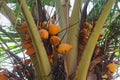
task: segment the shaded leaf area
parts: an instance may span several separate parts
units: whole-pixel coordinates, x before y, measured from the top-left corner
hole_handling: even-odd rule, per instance
[[[16,54],[21,52],[23,50],[20,48],[21,40],[18,34],[17,33],[16,34],[14,30],[9,31],[9,32],[2,28],[4,28],[2,25],[0,28],[1,33],[0,34],[0,44],[1,44],[0,48],[0,52],[1,56],[0,54],[1,57],[7,53],[3,50],[9,50]],[[3,60],[4,60],[4,59],[3,58]]]
[[[93,0],[92,5],[93,3],[93,8],[92,9],[89,13],[87,18],[89,22],[90,21],[96,21],[100,15],[101,12],[103,8],[107,1],[108,0],[101,0],[103,1],[98,0],[98,1]]]
[[[10,31],[7,31],[7,30],[3,29],[3,26],[0,27],[1,33],[0,34],[1,34],[1,37],[7,37],[5,38],[6,41],[5,42],[8,40],[10,40],[10,39],[13,40],[14,42],[18,40],[18,41],[20,40],[19,35],[16,32],[15,30],[10,30]],[[11,38],[9,39],[9,38]],[[8,38],[7,38],[8,37]]]
[[[42,0],[42,3],[45,5],[54,6],[55,4],[55,0]]]

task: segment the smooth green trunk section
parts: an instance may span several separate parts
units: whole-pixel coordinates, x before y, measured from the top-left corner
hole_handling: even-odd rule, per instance
[[[55,3],[56,3],[56,12],[57,12],[57,17],[58,17],[59,24],[61,28],[61,32],[59,33],[59,37],[62,38],[62,43],[66,43],[66,40],[67,40],[67,31],[68,31],[68,28],[67,27],[69,27],[69,23],[68,23],[68,20],[69,18],[68,17],[69,17],[69,14],[68,14],[69,13],[69,10],[66,10],[66,12],[65,12],[65,9],[68,9],[68,7],[67,6],[65,6],[66,4],[65,3],[62,3],[62,1],[61,0],[55,0]],[[66,66],[66,63],[64,59],[64,67],[65,67],[65,71],[66,71],[66,73],[68,73],[68,71],[67,71],[67,66]],[[66,2],[66,0],[63,0],[63,2]],[[69,0],[67,0],[68,2]],[[65,4],[65,5],[64,4]],[[67,13],[67,14],[66,13]]]
[[[30,35],[32,39],[32,41],[36,52],[35,56],[36,54],[36,59],[38,63],[37,62],[38,66],[37,68],[41,70],[39,71],[38,72],[42,73],[40,75],[43,77],[39,78],[41,79],[37,78],[37,80],[43,79],[41,80],[51,80],[51,76],[47,76],[50,74],[51,70],[50,64],[48,60],[47,54],[42,41],[39,35],[38,31],[36,27],[36,25],[31,14],[25,1],[26,0],[18,0],[19,3],[23,12],[25,18],[28,25],[28,27],[27,27],[29,31]],[[37,76],[39,76],[39,74],[40,73],[37,73]]]
[[[74,73],[77,66],[77,61],[78,47],[78,37],[79,25],[80,15],[80,11],[82,3],[82,0],[75,0],[74,7],[72,13],[70,24],[67,37],[67,43],[71,44],[73,47],[74,48],[70,51],[71,52],[66,55],[65,56],[65,61],[67,65],[68,76],[69,76],[73,73]]]
[[[80,61],[76,72],[75,79],[76,80],[86,80],[88,69],[90,62],[93,52],[94,49],[99,35],[101,30],[103,26],[105,21],[106,21],[107,17],[110,12],[110,10],[112,6],[115,2],[117,0],[108,0],[108,1],[101,13],[101,14],[97,22],[96,26],[95,26],[91,35],[89,39],[85,49],[83,53],[83,55],[81,61]]]
[[[65,27],[67,26],[66,22],[66,18],[64,14],[64,12],[61,2],[61,0],[55,0],[56,7],[56,11],[58,19],[57,21],[60,23],[58,23],[63,31],[59,33],[59,37],[62,38],[65,33],[65,30],[64,30],[63,29],[67,28]],[[62,42],[66,42],[66,38],[65,37],[62,41]]]

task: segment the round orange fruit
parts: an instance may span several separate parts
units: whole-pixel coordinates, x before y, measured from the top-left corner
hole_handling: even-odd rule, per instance
[[[35,52],[33,45],[32,47],[28,48],[26,52],[26,54],[30,56],[34,54]]]
[[[65,44],[60,44],[57,49],[57,52],[61,54],[66,54],[72,49],[72,45],[68,44],[67,44],[63,43]]]
[[[93,27],[90,23],[86,22],[85,21],[84,25],[86,28],[91,30]]]
[[[116,66],[114,62],[111,63],[107,65],[109,71],[113,73],[116,71]]]
[[[50,41],[50,43],[54,45],[54,46],[58,46],[60,44],[61,40],[58,36],[51,36]]]
[[[48,31],[44,29],[40,29],[39,32],[40,35],[42,39],[48,39],[49,35]]]
[[[27,26],[26,22],[23,22],[21,28],[21,32],[28,32]]]
[[[48,31],[50,35],[54,35],[58,34],[61,30],[60,26],[58,26],[54,24],[49,24]]]

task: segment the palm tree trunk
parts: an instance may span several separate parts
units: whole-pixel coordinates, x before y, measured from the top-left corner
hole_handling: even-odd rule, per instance
[[[82,4],[82,0],[75,0],[74,6],[71,18],[68,32],[67,39],[67,43],[71,44],[73,47],[74,48],[70,51],[71,52],[64,56],[66,57],[64,58],[67,66],[68,76],[69,76],[73,74],[77,66],[77,60],[78,46],[78,37],[79,25],[79,21],[81,16],[80,12]]]

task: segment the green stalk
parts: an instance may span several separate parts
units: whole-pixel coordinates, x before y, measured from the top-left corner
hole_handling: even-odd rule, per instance
[[[81,16],[80,11],[82,3],[82,0],[75,0],[74,6],[71,18],[70,24],[69,28],[70,27],[68,31],[67,39],[67,43],[71,44],[73,47],[74,48],[70,51],[71,52],[66,55],[65,56],[65,60],[67,67],[68,72],[68,76],[69,76],[73,73],[74,73],[77,66],[77,61],[78,47],[78,34],[79,26],[80,14]]]
[[[42,76],[41,79],[44,80],[51,80],[51,76],[49,76],[49,75],[51,71],[50,63],[49,63],[48,59],[47,54],[42,41],[37,30],[36,25],[31,14],[29,9],[28,8],[27,4],[26,4],[25,0],[18,0],[19,3],[23,12],[25,18],[28,25],[28,27],[27,27],[29,32],[32,39],[32,41],[36,52],[35,56],[36,54],[36,59],[38,63],[37,62],[38,66],[37,68],[40,70],[38,72],[42,73],[39,75],[39,73],[37,73],[37,76]],[[37,80],[40,80],[38,77]]]
[[[67,31],[68,30],[67,27],[68,27],[68,17],[69,17],[69,10],[67,10],[68,9],[68,6],[66,6],[66,12],[64,12],[65,10],[63,6],[63,3],[61,2],[61,0],[55,0],[55,3],[56,3],[56,11],[57,11],[57,15],[59,20],[59,24],[61,27],[62,32],[59,33],[59,37],[62,38],[62,43],[66,43],[67,35],[66,34],[67,34]],[[68,73],[68,71],[67,71],[66,62],[64,61],[65,72],[66,71],[66,73]],[[65,0],[64,1],[65,1]],[[68,1],[68,0],[67,0]],[[64,5],[65,6],[65,5]],[[67,14],[66,13],[67,13]],[[66,14],[66,15],[65,15]],[[65,35],[65,36],[64,35]],[[63,36],[64,36],[64,37]]]
[[[65,29],[67,27],[65,13],[64,15],[64,10],[61,3],[61,0],[55,0],[56,7],[56,11],[58,18],[59,24],[61,28],[61,30]],[[60,37],[62,38],[65,33],[65,30],[60,33],[59,34]],[[66,38],[65,37],[62,41],[62,42],[66,42]]]
[[[92,33],[89,39],[85,49],[83,53],[83,55],[81,61],[79,63],[75,76],[75,80],[86,80],[88,69],[90,62],[93,52],[94,49],[97,42],[97,40],[99,36],[101,30],[103,26],[105,21],[106,21],[108,14],[109,16],[110,10],[112,6],[115,2],[117,0],[108,0],[107,3],[103,9],[99,18],[95,27],[94,28]]]

